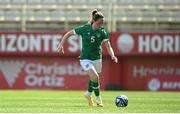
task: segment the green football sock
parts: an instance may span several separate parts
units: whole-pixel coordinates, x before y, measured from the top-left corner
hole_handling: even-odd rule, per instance
[[[88,92],[92,93],[91,92],[93,91],[93,86],[92,88],[93,84],[93,83],[90,79],[88,82]]]
[[[93,83],[93,87],[95,95],[95,96],[99,96],[100,92],[99,83],[97,82],[91,82]]]

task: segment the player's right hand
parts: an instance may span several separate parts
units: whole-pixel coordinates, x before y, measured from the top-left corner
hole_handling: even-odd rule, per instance
[[[64,53],[63,45],[60,43],[58,46],[57,51],[60,53]]]

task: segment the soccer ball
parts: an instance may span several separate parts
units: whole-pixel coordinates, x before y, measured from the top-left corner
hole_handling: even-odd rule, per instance
[[[126,107],[128,104],[128,100],[127,96],[123,95],[119,95],[121,96],[117,96],[115,100],[115,103],[117,107]]]

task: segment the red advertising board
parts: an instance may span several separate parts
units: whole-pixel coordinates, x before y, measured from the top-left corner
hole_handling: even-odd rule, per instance
[[[114,50],[115,48],[115,53],[118,55],[157,55],[167,55],[165,56],[174,55],[180,55],[180,33],[120,33],[116,32],[118,33],[111,33],[111,41],[113,48]]]
[[[180,55],[180,33],[130,33],[126,33],[118,32],[116,33],[111,33],[110,36],[110,40],[115,51],[116,55],[122,56],[123,55],[168,55],[166,56],[173,55]],[[56,55],[57,53],[57,47],[59,42],[62,38],[63,37],[63,33],[56,33],[50,32],[52,33],[0,33],[0,54],[3,55],[11,54],[19,55],[17,54],[30,55],[45,55],[43,54],[52,55]],[[78,57],[81,47],[81,43],[80,37],[79,37],[75,35],[70,37],[67,41],[65,45],[65,55],[77,55]],[[106,49],[103,50],[104,54],[107,55],[107,53]]]
[[[72,90],[74,89],[79,90],[86,89],[87,87],[88,77],[85,72],[84,72],[80,66],[79,61],[78,59],[69,58],[43,57],[45,58],[39,57],[34,58],[30,57],[23,58],[15,57],[17,58],[8,57],[6,58],[0,58],[0,89],[55,89],[68,90],[68,89]],[[102,75],[104,75],[101,79],[101,88],[104,89],[105,87],[106,80],[105,80],[107,73],[107,67],[104,67]],[[107,62],[103,62],[104,65]]]
[[[57,48],[59,43],[63,36],[63,33],[0,33],[0,54],[3,55],[11,54],[17,55],[21,54],[26,55],[42,55],[46,54],[49,55],[53,55],[57,54]],[[71,36],[67,41],[64,48],[67,55],[78,55],[80,50],[80,40],[78,36]]]
[[[123,83],[125,88],[132,90],[150,90],[154,91],[163,90],[173,90],[179,91],[180,89],[180,61],[178,57],[172,57],[174,58],[168,57],[162,57],[159,59],[156,57],[148,57],[144,58],[134,57],[129,57],[124,61],[123,65],[125,70],[123,74],[124,76]]]
[[[50,55],[55,56],[59,55],[57,51],[57,48],[59,43],[63,37],[64,33],[56,33],[50,32],[52,33],[0,33],[0,55],[41,55],[45,55],[45,54],[49,56]],[[61,56],[65,55],[66,56],[78,56],[80,53],[82,43],[81,41],[81,37],[74,35],[67,39],[67,43],[66,41],[64,45],[64,49],[65,53]],[[104,54],[107,53],[105,49]]]
[[[44,33],[40,32],[18,33],[4,33],[0,32],[0,89],[64,89],[62,90],[71,89],[86,89],[87,85],[88,77],[82,70],[80,66],[78,58],[81,48],[81,37],[75,35],[70,37],[64,45],[65,53],[61,55],[58,54],[57,49],[58,45],[64,34],[60,32],[54,32]],[[180,91],[180,62],[179,58],[180,54],[180,32],[168,33],[159,32],[151,33],[142,33],[138,32],[134,33],[117,32],[115,33],[110,33],[110,41],[114,51],[120,61],[117,65],[106,56],[108,54],[103,44],[103,55],[106,57],[103,61],[103,70],[101,78],[101,88],[104,89],[108,85],[117,85],[123,88],[131,90],[151,90],[156,91],[161,90],[165,90]]]

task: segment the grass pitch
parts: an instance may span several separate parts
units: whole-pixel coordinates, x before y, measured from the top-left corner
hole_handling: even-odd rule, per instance
[[[85,113],[96,113],[100,112],[107,113],[127,113],[131,112],[136,113],[149,113],[147,112],[156,113],[180,113],[180,92],[140,92],[118,91],[105,91],[101,92],[102,97],[104,105],[104,107],[88,107],[87,103],[83,95],[84,95],[84,91],[29,91],[25,90],[27,91],[0,91],[0,113],[10,112],[11,113],[32,113],[36,112],[37,113],[55,113],[59,112],[66,113],[76,112]],[[128,97],[129,101],[129,103],[127,107],[123,108],[117,108],[115,105],[114,100],[115,102],[115,97],[120,94],[124,94]]]

